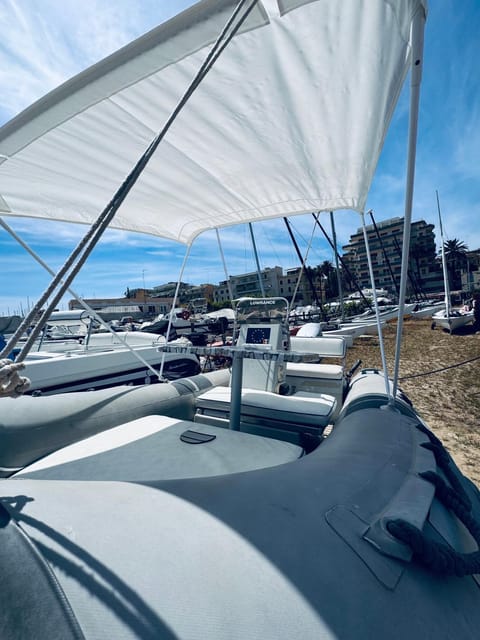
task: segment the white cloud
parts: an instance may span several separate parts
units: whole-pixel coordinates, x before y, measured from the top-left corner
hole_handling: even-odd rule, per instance
[[[193,0],[182,0],[162,2],[151,0],[82,0],[4,0],[0,6],[0,21],[3,25],[0,49],[0,85],[2,89],[2,106],[0,110],[0,122],[13,116],[49,91],[80,71],[115,51],[143,33],[153,28],[193,2]]]

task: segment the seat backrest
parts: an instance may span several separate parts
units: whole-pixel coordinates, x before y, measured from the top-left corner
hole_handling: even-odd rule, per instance
[[[304,353],[309,353],[317,355],[320,357],[326,357],[345,358],[346,354],[346,340],[342,337],[329,337],[325,336],[319,337],[303,337],[292,336],[291,341],[291,350]]]

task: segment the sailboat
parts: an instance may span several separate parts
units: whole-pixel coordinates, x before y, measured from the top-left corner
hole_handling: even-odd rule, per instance
[[[449,279],[445,253],[445,245],[438,192],[436,193],[441,241],[441,256],[444,285],[444,307],[432,314],[432,328],[438,326],[447,330],[452,334],[456,330],[474,322],[474,315],[473,310],[469,311],[461,311],[452,309]]]
[[[364,368],[345,373],[342,364],[342,339],[308,338],[304,352],[289,342],[287,300],[264,297],[240,299],[235,306],[235,344],[211,351],[231,359],[231,367],[161,385],[40,397],[2,397],[0,566],[2,570],[1,638],[124,639],[184,638],[289,640],[293,638],[364,639],[477,638],[480,625],[479,494],[398,386],[398,359],[393,371]],[[204,0],[58,88],[0,130],[0,208],[7,214],[95,222],[107,194],[115,194],[100,222],[184,242],[187,259],[192,241],[204,230],[319,210],[355,209],[364,218],[365,201],[390,119],[408,71],[412,86],[411,131],[416,131],[426,9],[423,0],[372,0],[367,3],[290,0],[257,2]],[[407,265],[415,157],[415,135],[409,135],[403,265]],[[1,363],[3,395],[23,393],[22,363]],[[397,353],[400,357],[406,268],[400,283]],[[165,352],[207,354],[210,347],[164,345]],[[138,148],[148,149],[137,163]],[[162,132],[150,142],[150,131]]]

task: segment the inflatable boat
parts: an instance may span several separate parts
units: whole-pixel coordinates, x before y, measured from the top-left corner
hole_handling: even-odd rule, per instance
[[[165,353],[223,356],[231,367],[158,385],[49,396],[1,398],[0,637],[6,640],[22,638],[270,640],[313,639],[477,639],[480,626],[480,505],[478,489],[468,480],[398,386],[398,370],[361,368],[345,371],[343,337],[289,338],[287,300],[266,297],[237,300],[234,342],[231,346],[161,346]],[[195,237],[204,230],[316,210],[355,209],[363,219],[366,197],[390,119],[408,71],[412,90],[403,257],[408,253],[415,143],[426,3],[422,0],[371,0],[363,2],[205,0],[55,90],[0,131],[0,205],[7,213],[94,222],[110,187],[122,183],[99,222],[185,242],[188,251]],[[2,392],[20,395],[26,386],[19,364],[1,362]],[[129,176],[124,179],[150,131],[161,131]],[[399,352],[407,273],[403,271],[398,319]],[[159,144],[176,117],[165,144]],[[381,320],[376,316],[381,345]]]

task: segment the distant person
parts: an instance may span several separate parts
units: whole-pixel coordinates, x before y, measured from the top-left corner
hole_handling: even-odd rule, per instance
[[[473,299],[474,322],[474,326],[476,330],[480,330],[480,295],[476,294]]]

